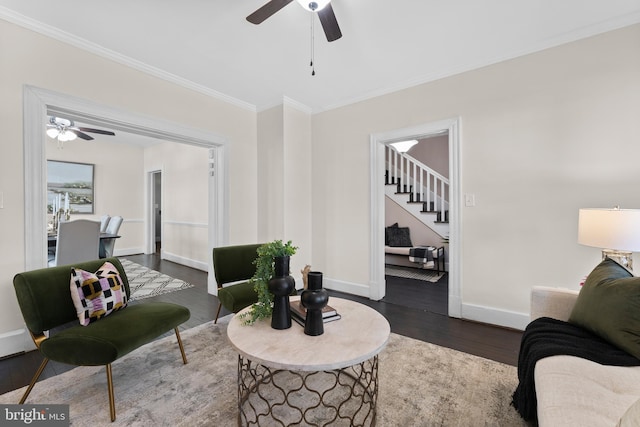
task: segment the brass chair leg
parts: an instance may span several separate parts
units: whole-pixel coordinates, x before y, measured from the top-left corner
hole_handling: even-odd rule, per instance
[[[175,328],[174,328],[178,343],[181,353],[183,361],[184,364],[188,364],[182,341],[180,336],[178,327],[177,327]]]
[[[19,404],[23,404],[26,400],[32,389],[48,363],[49,359],[45,357],[39,367],[32,379],[27,389],[19,402]]]
[[[219,301],[214,323],[215,324],[217,324],[217,322],[221,309],[222,305]]]
[[[112,368],[111,364],[106,364],[106,368],[108,387],[108,395],[109,399],[110,411],[111,422],[114,422],[116,418],[116,412],[115,407],[114,394],[112,374]]]

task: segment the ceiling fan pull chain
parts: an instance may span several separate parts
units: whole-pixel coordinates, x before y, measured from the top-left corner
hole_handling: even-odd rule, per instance
[[[312,69],[311,75],[315,77],[314,56],[314,17],[315,13],[310,13],[311,20],[311,24],[310,29],[311,27],[311,55],[310,66]]]

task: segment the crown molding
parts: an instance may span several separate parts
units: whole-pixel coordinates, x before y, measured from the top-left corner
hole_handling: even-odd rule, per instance
[[[105,58],[166,81],[233,105],[252,112],[256,112],[257,110],[255,105],[242,101],[189,80],[165,71],[124,55],[118,53],[94,43],[18,13],[0,5],[0,18],[17,25],[62,42]]]
[[[640,23],[640,12],[618,16],[547,39],[541,42],[535,43],[526,48],[468,63],[460,63],[455,66],[437,73],[432,73],[397,84],[368,92],[356,97],[346,98],[334,103],[318,107],[309,107],[292,100],[293,104],[287,104],[313,115],[336,109],[417,86],[519,57],[579,40]],[[0,18],[36,32],[122,64],[173,83],[253,112],[261,112],[282,104],[283,100],[274,100],[273,103],[257,106],[235,98],[191,81],[151,66],[60,30],[15,12],[0,5]],[[290,98],[283,96],[285,100]]]
[[[304,104],[286,96],[283,96],[283,102],[282,100],[283,105],[285,105],[307,114],[311,115],[313,112],[312,108]]]

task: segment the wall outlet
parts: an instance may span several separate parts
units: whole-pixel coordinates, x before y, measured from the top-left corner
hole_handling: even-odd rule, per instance
[[[467,207],[471,207],[475,206],[475,195],[473,194],[465,194],[465,206]]]

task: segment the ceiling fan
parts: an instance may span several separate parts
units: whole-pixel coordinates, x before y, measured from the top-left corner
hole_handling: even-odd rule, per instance
[[[70,141],[79,138],[89,141],[95,139],[86,133],[95,133],[105,135],[115,136],[114,132],[105,130],[82,127],[75,126],[73,120],[52,116],[51,116],[47,125],[47,130],[46,132],[48,136],[61,142]]]
[[[331,5],[330,0],[295,0],[309,11],[317,13],[328,41],[331,42],[343,37],[338,24],[333,10]],[[246,18],[250,22],[257,25],[261,23],[293,1],[294,0],[271,0]]]

